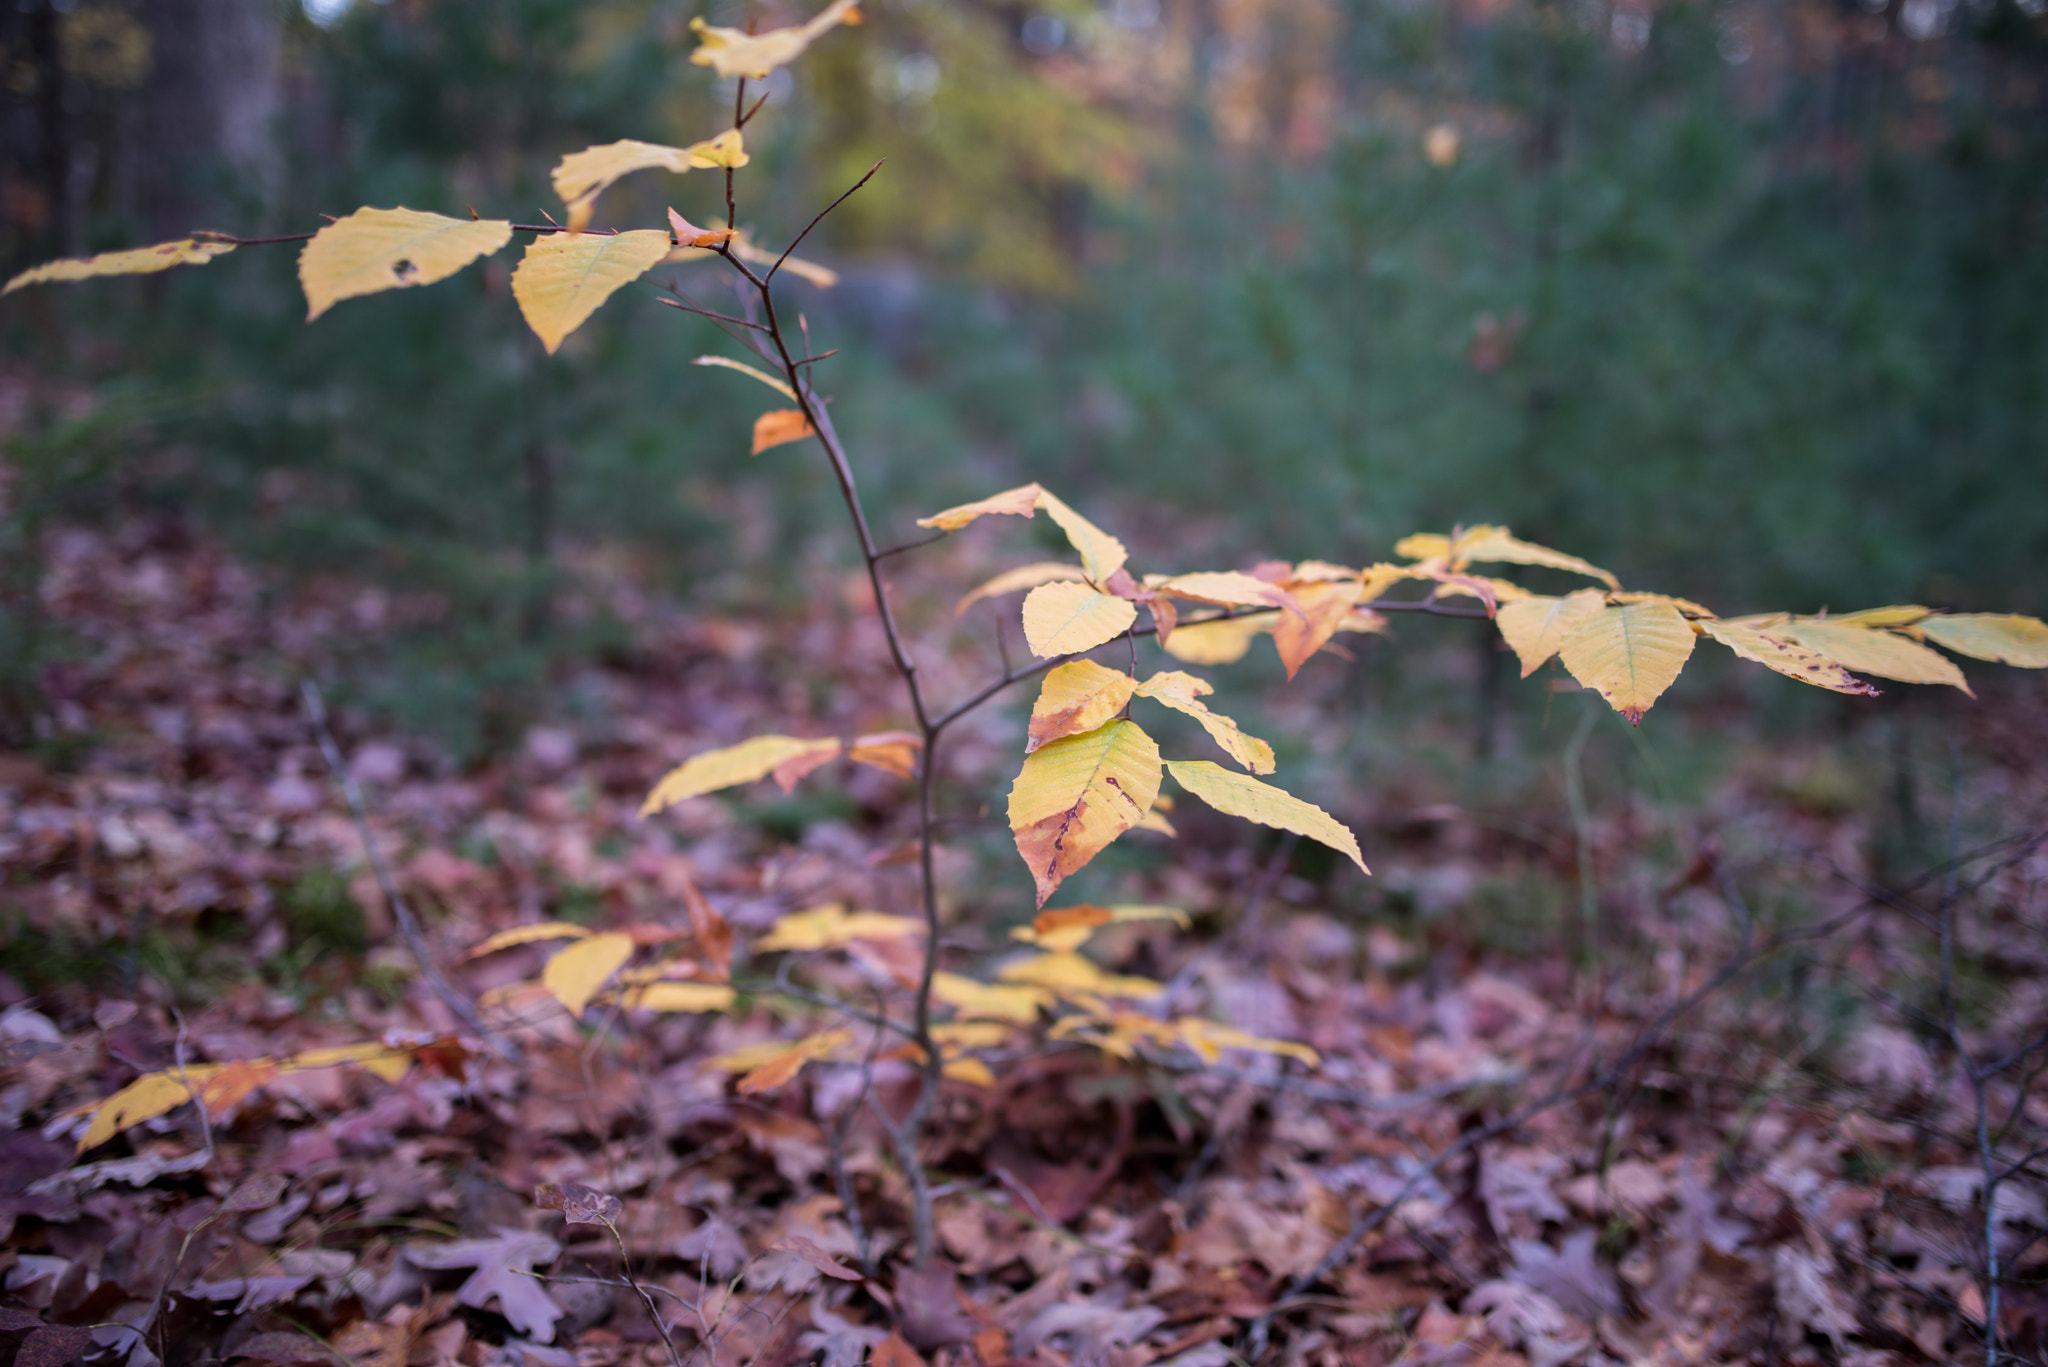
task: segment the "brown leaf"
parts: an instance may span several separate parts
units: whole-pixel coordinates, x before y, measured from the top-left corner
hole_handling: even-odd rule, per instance
[[[91,1346],[93,1331],[90,1326],[46,1326],[30,1333],[15,1356],[15,1367],[63,1367],[77,1358]]]
[[[798,753],[776,765],[770,775],[786,795],[792,792],[796,784],[803,778],[837,757],[837,744],[831,750],[821,747]]]
[[[899,1330],[904,1339],[924,1354],[939,1348],[969,1341],[981,1327],[961,1309],[956,1275],[951,1268],[936,1262],[900,1270],[896,1278],[895,1293]]]
[[[848,748],[847,757],[854,762],[866,764],[903,779],[914,777],[916,766],[916,753],[922,746],[922,740],[911,732],[891,731],[857,736]]]
[[[735,235],[733,229],[710,230],[698,227],[690,223],[671,206],[667,212],[672,234],[676,245],[700,248],[714,248],[727,242]]]
[[[676,869],[675,876],[680,880],[682,897],[698,952],[716,981],[726,981],[730,975],[730,962],[734,936],[730,924],[708,901],[685,869]]]
[[[793,1254],[821,1273],[840,1280],[857,1281],[864,1279],[861,1273],[841,1262],[809,1238],[791,1235],[777,1242],[772,1248]]]
[[[535,1186],[534,1199],[538,1208],[562,1211],[568,1224],[591,1224],[612,1227],[624,1210],[619,1198],[582,1184],[543,1183]]]
[[[315,1339],[303,1334],[288,1332],[268,1332],[254,1335],[244,1340],[226,1355],[279,1363],[331,1362],[329,1350]]]
[[[266,1174],[244,1183],[228,1195],[221,1208],[223,1213],[260,1211],[274,1205],[282,1196],[287,1186],[287,1179],[278,1174]]]
[[[1273,623],[1273,634],[1276,647],[1290,680],[1295,676],[1302,664],[1328,643],[1358,601],[1362,585],[1356,580],[1334,582],[1316,582],[1297,585],[1292,593],[1301,610],[1300,616],[1283,612]]]
[[[925,1360],[905,1341],[900,1332],[893,1332],[872,1350],[869,1360],[869,1367],[926,1367]]]

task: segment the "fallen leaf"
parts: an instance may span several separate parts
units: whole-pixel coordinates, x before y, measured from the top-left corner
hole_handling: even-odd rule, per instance
[[[632,957],[635,947],[631,935],[612,932],[598,935],[571,944],[551,957],[543,968],[542,983],[570,1016],[580,1018],[592,997]]]
[[[498,1300],[500,1311],[516,1330],[542,1343],[552,1342],[555,1324],[564,1312],[546,1292],[540,1279],[533,1275],[537,1265],[552,1263],[562,1252],[557,1242],[545,1236],[507,1229],[499,1231],[496,1237],[460,1240],[442,1244],[407,1246],[401,1256],[418,1267],[429,1269],[472,1268],[473,1272],[455,1292],[459,1304],[483,1310],[493,1298]]]

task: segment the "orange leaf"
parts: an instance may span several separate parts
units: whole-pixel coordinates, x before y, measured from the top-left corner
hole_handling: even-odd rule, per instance
[[[816,430],[801,410],[788,409],[768,411],[756,419],[753,429],[751,455],[758,455],[767,449],[815,435]]]
[[[889,1336],[873,1349],[870,1356],[870,1367],[926,1367],[925,1360],[906,1342],[898,1331],[892,1331]]]
[[[915,775],[916,753],[922,746],[922,741],[912,733],[896,731],[856,737],[847,751],[850,760],[877,768],[900,778],[909,779]]]
[[[700,248],[712,248],[724,244],[734,236],[734,229],[708,230],[692,225],[671,207],[667,212],[675,245]]]
[[[1358,601],[1361,588],[1359,580],[1329,582],[1308,582],[1297,585],[1293,595],[1301,610],[1300,616],[1284,613],[1274,620],[1273,627],[1274,642],[1291,681],[1303,663],[1326,645]]]

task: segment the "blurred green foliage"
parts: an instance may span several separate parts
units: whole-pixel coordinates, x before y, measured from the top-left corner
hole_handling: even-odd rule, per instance
[[[1336,0],[1318,6],[870,1],[867,25],[833,34],[784,78],[750,140],[740,220],[778,243],[882,155],[884,171],[805,247],[848,271],[832,294],[791,284],[822,346],[846,346],[825,373],[885,529],[958,498],[1041,477],[1165,559],[1191,534],[1226,555],[1379,559],[1405,531],[1488,520],[1729,611],[1888,602],[2038,612],[2048,605],[2048,502],[2038,497],[2048,377],[2048,130],[2043,25],[2007,1],[1954,9],[1949,33],[1905,36],[1906,11],[1788,5],[1781,28],[1815,17],[1841,30],[1826,65],[1775,58],[1758,11],[1691,0],[1646,10],[1532,0],[1490,6]],[[612,638],[600,610],[556,613],[576,547],[623,549],[662,586],[772,602],[774,576],[726,572],[734,547],[799,568],[836,548],[830,479],[798,446],[746,461],[755,393],[687,361],[730,343],[629,290],[549,361],[518,320],[500,259],[435,290],[352,303],[305,328],[289,251],[249,252],[166,279],[13,297],[0,313],[8,364],[101,384],[118,375],[155,416],[129,444],[199,454],[120,470],[64,461],[127,498],[196,511],[255,551],[308,571],[345,569],[446,608],[358,667],[354,690],[468,754],[506,741],[540,703],[550,664]],[[285,180],[243,220],[293,228],[365,203],[529,216],[553,204],[546,172],[561,152],[620,137],[693,140],[729,120],[732,89],[685,62],[692,5],[659,0],[405,0],[352,6],[330,29],[291,19]],[[598,222],[646,222],[670,201],[698,223],[723,214],[720,183],[642,175],[607,193]],[[19,567],[60,498],[19,474],[4,529]],[[48,404],[17,423],[8,463],[28,471],[72,429]],[[1272,109],[1255,137],[1218,93],[1243,86]],[[138,223],[98,220],[89,246],[138,241]],[[711,267],[678,270],[684,288],[720,306]],[[1458,130],[1455,158],[1424,155],[1432,125]],[[720,1],[715,22],[796,15]],[[19,633],[25,590],[11,587],[0,629]],[[1328,94],[1304,138],[1299,92]],[[1184,65],[1128,57],[1179,42]]]

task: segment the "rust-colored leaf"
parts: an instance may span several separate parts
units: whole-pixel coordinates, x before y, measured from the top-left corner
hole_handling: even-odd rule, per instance
[[[816,429],[799,408],[767,411],[757,418],[753,427],[751,454],[757,456],[766,450],[779,445],[797,441],[816,434]]]

